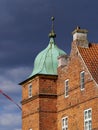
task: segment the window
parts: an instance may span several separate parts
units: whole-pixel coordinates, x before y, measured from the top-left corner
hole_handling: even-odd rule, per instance
[[[84,111],[84,130],[92,130],[92,113],[91,109],[88,109]]]
[[[84,84],[85,72],[83,70],[80,74],[80,82],[81,90],[84,90]]]
[[[28,96],[29,98],[32,97],[32,85],[29,85],[28,88]]]
[[[67,80],[69,79],[65,80],[65,97],[68,97],[69,85],[68,87],[69,80]]]
[[[62,117],[62,130],[68,130],[68,117],[64,117],[63,119]]]

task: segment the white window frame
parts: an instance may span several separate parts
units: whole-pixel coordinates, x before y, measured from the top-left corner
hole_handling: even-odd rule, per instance
[[[65,98],[69,96],[69,79],[68,79],[66,80],[65,81]]]
[[[62,119],[62,130],[68,130],[68,116],[64,117]]]
[[[32,128],[28,129],[31,130],[32,130]]]
[[[92,130],[92,109],[90,108],[86,110],[84,110],[84,130]],[[90,113],[89,114],[89,112],[90,112]]]
[[[28,87],[28,97],[31,98],[32,96],[32,84],[29,84]]]
[[[80,83],[81,91],[85,89],[85,71],[82,71],[80,74]]]

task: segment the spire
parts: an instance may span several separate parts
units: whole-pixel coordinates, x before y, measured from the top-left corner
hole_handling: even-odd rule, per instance
[[[52,29],[50,33],[49,34],[50,39],[51,37],[54,38],[56,37],[56,35],[54,31],[54,22],[55,18],[53,17],[51,17],[52,23]]]

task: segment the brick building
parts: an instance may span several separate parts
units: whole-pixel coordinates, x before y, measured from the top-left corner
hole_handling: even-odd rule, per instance
[[[38,54],[35,60],[34,65],[33,71],[29,77],[29,78],[19,84],[22,86],[22,130],[98,130],[98,44],[89,43],[87,39],[87,30],[77,27],[73,32],[73,39],[72,44],[71,51],[69,56],[62,50],[57,47],[55,40],[56,35],[54,31],[54,27],[53,22],[52,25],[52,29],[49,35],[50,39],[49,44],[43,51]],[[54,21],[54,18],[52,18],[52,22]]]

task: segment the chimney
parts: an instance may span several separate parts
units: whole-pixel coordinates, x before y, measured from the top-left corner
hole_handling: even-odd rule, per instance
[[[88,48],[89,44],[87,39],[87,35],[88,31],[85,29],[80,29],[80,27],[78,27],[72,32],[73,36],[73,41],[77,41],[77,46],[84,47],[84,48]]]
[[[66,55],[62,55],[58,57],[58,67],[67,65],[68,61],[68,58],[70,58]]]

